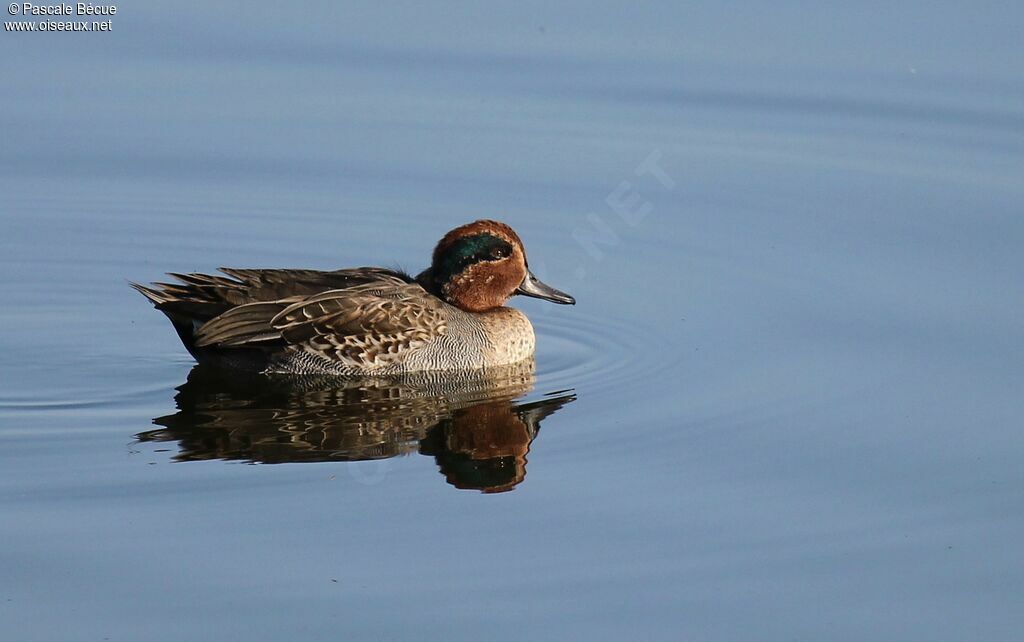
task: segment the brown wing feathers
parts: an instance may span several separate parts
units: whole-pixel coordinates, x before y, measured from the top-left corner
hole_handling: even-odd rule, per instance
[[[225,347],[234,347],[255,343],[280,341],[282,337],[280,331],[273,326],[272,321],[274,317],[288,306],[295,299],[287,299],[279,301],[251,303],[232,308],[200,326],[196,331],[194,336],[196,345],[200,347],[218,346]]]
[[[296,303],[279,313],[272,322],[287,342],[309,352],[334,361],[362,366],[379,365],[386,363],[399,354],[421,344],[445,330],[439,306],[423,301],[421,287],[413,284],[379,284],[375,283],[349,289],[327,292]]]
[[[229,348],[283,343],[333,361],[363,366],[386,363],[395,356],[445,331],[440,301],[424,298],[422,288],[404,274],[376,268],[322,272],[303,270],[255,270],[220,268],[227,277],[194,273],[170,275],[180,283],[158,283],[153,286],[131,285],[175,321],[192,320],[198,327],[193,336],[196,346]]]

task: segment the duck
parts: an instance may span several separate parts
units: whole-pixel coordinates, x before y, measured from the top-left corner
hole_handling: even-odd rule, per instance
[[[536,340],[532,324],[523,312],[504,304],[516,294],[566,305],[575,304],[575,298],[540,281],[529,269],[525,248],[518,234],[508,224],[484,218],[452,229],[434,247],[430,266],[414,277],[398,269],[367,267],[334,270],[218,268],[221,274],[167,273],[176,282],[129,283],[169,319],[186,349],[199,362],[272,374],[367,376],[494,369],[534,358]]]

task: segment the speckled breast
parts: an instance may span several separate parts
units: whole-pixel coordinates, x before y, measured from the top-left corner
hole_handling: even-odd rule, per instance
[[[535,350],[535,333],[531,323],[525,314],[514,308],[503,307],[492,311],[475,315],[484,327],[487,343],[484,353],[485,366],[491,366],[512,364],[532,357]]]

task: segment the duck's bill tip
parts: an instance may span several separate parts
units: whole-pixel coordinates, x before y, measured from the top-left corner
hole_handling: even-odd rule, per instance
[[[522,283],[516,291],[516,294],[547,300],[559,304],[574,305],[576,302],[575,298],[570,295],[545,284],[538,279],[532,273],[528,271],[526,276]]]

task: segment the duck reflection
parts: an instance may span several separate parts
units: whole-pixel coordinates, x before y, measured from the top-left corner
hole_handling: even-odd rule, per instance
[[[447,482],[457,488],[496,492],[509,491],[525,479],[527,454],[543,419],[575,399],[571,392],[556,393],[538,401],[518,404],[514,401],[534,388],[534,365],[532,360],[512,367],[465,376],[457,380],[424,374],[406,376],[400,379],[340,379],[336,377],[273,377],[222,370],[202,365],[195,366],[175,397],[178,412],[152,420],[160,428],[136,435],[143,442],[179,442],[177,461],[220,459],[268,463],[378,460],[414,452],[434,457]]]

